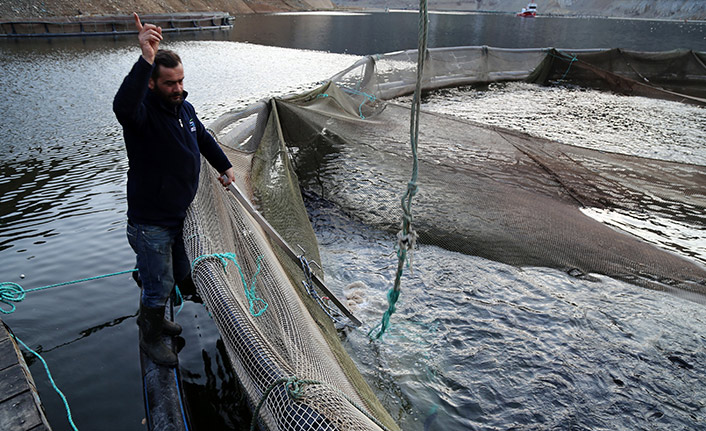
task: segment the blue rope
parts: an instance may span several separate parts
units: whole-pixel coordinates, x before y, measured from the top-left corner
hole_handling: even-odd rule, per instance
[[[258,298],[256,294],[256,280],[261,270],[261,262],[264,257],[263,255],[258,256],[256,261],[257,267],[255,274],[252,276],[250,284],[246,281],[244,273],[241,267],[237,261],[237,257],[235,253],[218,253],[202,255],[194,259],[192,263],[192,273],[196,265],[203,260],[214,257],[219,259],[225,272],[229,260],[233,262],[237,268],[241,278],[245,291],[246,296],[249,302],[249,311],[253,317],[258,317],[264,313],[268,307],[268,305],[262,298]],[[262,307],[257,311],[255,311],[257,303],[261,303]]]
[[[134,272],[138,269],[133,269],[129,270],[123,271],[108,274],[91,277],[39,287],[31,289],[25,289],[17,283],[9,282],[4,282],[0,283],[0,302],[10,307],[10,309],[6,309],[0,306],[0,311],[4,314],[10,314],[14,312],[16,308],[14,303],[23,301],[27,293],[44,290],[51,288],[63,286],[115,276]]]
[[[27,350],[34,355],[40,360],[44,367],[48,377],[53,387],[56,392],[61,398],[64,404],[68,419],[71,426],[74,431],[79,431],[73,421],[72,415],[66,397],[58,387],[55,382],[52,376],[48,366],[46,362],[42,356],[38,353],[30,348],[21,340],[13,334],[9,334]]]
[[[427,0],[420,0],[418,52],[416,85],[412,105],[410,119],[410,141],[413,158],[412,178],[408,183],[406,192],[401,199],[403,213],[400,232],[397,233],[398,239],[397,247],[398,264],[394,286],[387,294],[388,302],[388,308],[383,315],[381,323],[369,331],[368,336],[374,339],[379,339],[388,328],[391,315],[396,311],[395,305],[400,296],[401,282],[405,261],[411,269],[413,252],[417,235],[412,226],[413,217],[411,211],[412,201],[417,192],[418,164],[417,148],[418,144],[422,83],[425,57],[427,53],[428,19]],[[372,333],[379,328],[378,332],[373,337]]]
[[[565,79],[569,72],[573,63],[573,62],[577,61],[577,59],[576,55],[572,55],[570,59],[569,65],[564,73],[560,79],[560,81],[563,81]]]

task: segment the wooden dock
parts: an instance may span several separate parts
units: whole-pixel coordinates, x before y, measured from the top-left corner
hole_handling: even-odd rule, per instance
[[[1,319],[0,322],[0,430],[25,431],[51,431],[38,395],[33,379],[16,342],[10,334],[10,330]]]
[[[131,34],[137,34],[132,15],[103,15],[97,16],[58,17],[35,19],[10,19],[0,20],[0,37],[58,37],[81,36],[97,36]],[[141,22],[161,26],[163,32],[174,32],[230,29],[233,25],[233,17],[225,12],[187,12],[185,13],[159,14],[141,16]]]

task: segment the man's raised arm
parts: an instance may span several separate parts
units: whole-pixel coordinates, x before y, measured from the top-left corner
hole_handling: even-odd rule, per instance
[[[142,103],[148,90],[148,85],[152,70],[152,66],[162,37],[161,28],[152,24],[142,24],[137,13],[133,13],[135,24],[138,31],[138,39],[142,54],[141,58],[135,64],[123,82],[116,95],[113,102],[113,109],[119,122],[124,126],[139,126],[144,117],[144,107]]]

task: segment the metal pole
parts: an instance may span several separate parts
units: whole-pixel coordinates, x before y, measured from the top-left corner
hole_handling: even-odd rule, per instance
[[[235,184],[231,182],[227,187],[233,194],[238,201],[263,229],[270,238],[294,261],[299,264],[299,257],[286,242],[257,210],[252,205],[245,196]],[[362,322],[349,310],[323,282],[317,275],[312,273],[312,278],[314,282],[332,301],[346,317],[348,317],[355,326],[361,326]]]

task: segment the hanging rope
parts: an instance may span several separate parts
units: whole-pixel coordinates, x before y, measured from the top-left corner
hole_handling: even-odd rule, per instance
[[[102,275],[66,282],[25,290],[23,287],[16,283],[10,282],[4,282],[0,283],[0,302],[10,307],[8,310],[0,306],[0,311],[4,314],[10,314],[14,312],[16,308],[15,303],[23,301],[27,293],[63,286],[115,276],[135,272],[137,269],[128,270]]]
[[[380,324],[370,330],[368,336],[374,339],[379,339],[388,328],[391,315],[396,311],[395,305],[400,295],[401,282],[405,261],[411,269],[417,235],[412,226],[413,218],[411,210],[412,201],[418,190],[417,182],[418,172],[418,158],[417,147],[418,143],[422,84],[425,58],[427,53],[428,19],[427,0],[420,0],[418,52],[416,85],[412,103],[410,119],[410,138],[413,161],[412,176],[408,184],[407,191],[401,199],[401,204],[403,212],[401,228],[397,235],[398,239],[396,250],[398,258],[398,265],[394,285],[387,295],[389,305],[383,316]],[[371,335],[377,328],[376,335]]]
[[[568,54],[564,52],[560,51],[556,51],[560,55],[556,55],[550,52],[549,56],[550,55],[555,58],[566,61],[568,62],[568,66],[559,81],[563,81],[568,74],[574,62],[579,61],[575,53]]]
[[[264,313],[268,307],[268,305],[262,298],[258,298],[256,294],[256,283],[257,277],[261,270],[261,262],[264,257],[263,255],[258,256],[256,261],[257,267],[255,274],[252,276],[250,284],[246,281],[244,273],[241,267],[237,261],[237,257],[235,253],[218,253],[202,255],[194,259],[192,263],[192,273],[196,265],[204,259],[213,258],[219,259],[225,272],[229,260],[233,262],[237,268],[243,284],[246,296],[249,303],[249,311],[253,317],[258,317]],[[256,311],[256,304],[262,304],[260,308]]]

